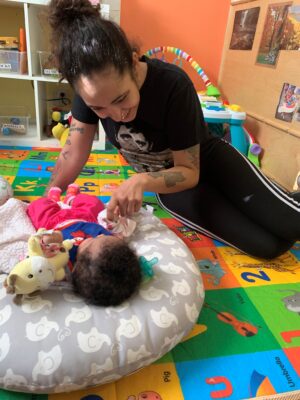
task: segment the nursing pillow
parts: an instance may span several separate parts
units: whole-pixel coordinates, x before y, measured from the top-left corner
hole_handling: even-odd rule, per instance
[[[148,260],[157,258],[153,278],[143,283],[138,292],[130,299],[117,307],[100,307],[86,304],[83,299],[74,294],[68,283],[58,283],[47,290],[31,296],[25,296],[21,305],[14,304],[11,296],[7,294],[3,285],[6,275],[0,275],[0,387],[10,390],[35,393],[48,393],[72,391],[105,383],[116,380],[154,362],[174,347],[192,328],[197,319],[204,300],[204,290],[199,270],[192,254],[183,242],[157,218],[143,209],[136,216],[137,227],[129,242],[139,256],[143,256]]]

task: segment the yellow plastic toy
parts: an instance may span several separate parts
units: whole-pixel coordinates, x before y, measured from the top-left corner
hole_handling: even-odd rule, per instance
[[[69,251],[73,246],[73,240],[65,240],[59,244],[59,248],[56,254],[53,257],[45,258],[41,245],[39,236],[48,231],[43,228],[38,230],[37,234],[30,236],[28,243],[28,247],[29,257],[19,262],[12,270],[6,279],[4,286],[6,287],[7,294],[8,293],[20,295],[30,294],[38,290],[46,290],[52,282],[64,279],[65,275],[64,267],[67,265],[69,258]]]
[[[53,136],[59,140],[62,148],[65,145],[67,138],[69,134],[69,127],[65,127],[62,123],[58,122],[59,123],[52,128],[52,132]]]

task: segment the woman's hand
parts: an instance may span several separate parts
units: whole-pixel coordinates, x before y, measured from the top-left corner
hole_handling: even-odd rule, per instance
[[[130,217],[141,208],[142,204],[143,195],[144,189],[144,181],[143,174],[141,173],[132,176],[132,177],[122,183],[119,188],[115,190],[112,194],[111,199],[107,208],[107,220],[114,221],[116,217]]]
[[[107,209],[107,217],[110,221],[114,221],[118,216],[129,217],[140,209],[142,205],[143,192],[146,191],[158,193],[173,193],[191,188],[197,185],[199,180],[200,168],[200,163],[199,159],[200,149],[199,144],[183,150],[177,151],[173,151],[174,167],[154,172],[148,172],[135,174],[129,179],[123,182],[120,187],[113,192],[112,196]]]

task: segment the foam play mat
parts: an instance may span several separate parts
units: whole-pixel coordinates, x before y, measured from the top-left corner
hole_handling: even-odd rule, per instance
[[[204,305],[194,329],[171,351],[154,363],[113,383],[67,393],[33,395],[8,391],[0,389],[0,400],[182,400],[233,399],[238,400],[254,398],[300,400],[300,243],[296,244],[291,250],[275,260],[264,262],[246,256],[233,249],[193,231],[180,223],[159,207],[153,193],[145,193],[144,204],[154,207],[154,214],[184,241],[193,254],[201,271],[206,292]],[[9,180],[14,190],[15,197],[28,202],[43,195],[59,153],[57,149],[14,147],[1,146],[0,151],[0,174]],[[76,182],[80,185],[82,192],[97,195],[106,203],[109,199],[112,190],[134,173],[115,149],[109,147],[104,151],[93,151]],[[0,342],[3,332],[0,319]]]

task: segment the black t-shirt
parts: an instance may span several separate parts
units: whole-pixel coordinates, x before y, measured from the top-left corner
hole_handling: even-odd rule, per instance
[[[195,145],[206,141],[209,137],[198,97],[192,82],[186,73],[176,65],[170,64],[157,59],[150,59],[143,56],[140,61],[146,62],[148,67],[146,78],[140,90],[140,102],[135,120],[128,123],[116,122],[109,118],[100,119],[109,141],[118,148],[120,152],[132,167],[139,172],[155,171],[173,166],[172,150],[183,150]],[[96,124],[100,118],[84,102],[79,95],[75,95],[72,108],[72,115],[79,121],[90,124]]]

